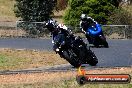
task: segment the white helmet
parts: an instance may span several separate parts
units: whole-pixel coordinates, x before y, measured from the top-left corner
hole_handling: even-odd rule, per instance
[[[86,19],[87,19],[87,15],[85,14],[81,14],[80,18],[81,20]]]

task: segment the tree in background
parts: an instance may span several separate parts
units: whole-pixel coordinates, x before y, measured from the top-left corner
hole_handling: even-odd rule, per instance
[[[116,7],[118,8],[120,3],[123,1],[121,0],[107,0]]]
[[[57,1],[55,0],[16,0],[15,9],[14,11],[16,15],[16,17],[21,17],[19,18],[23,21],[27,21],[26,22],[22,22],[16,25],[19,27],[25,30],[26,30],[29,35],[27,36],[35,36],[33,35],[39,36],[43,36],[43,35],[45,32],[44,28],[44,24],[30,23],[33,22],[40,22],[47,21],[51,16],[53,10],[55,6]]]
[[[106,0],[69,0],[68,5],[69,5],[66,11],[64,18],[64,20],[66,24],[70,24],[70,25],[74,26],[79,24],[79,19],[81,14],[83,13],[87,14],[92,17],[101,24],[105,24],[109,23],[109,17],[111,14],[116,8],[114,5],[112,5],[110,1]]]
[[[15,9],[14,11],[16,15],[16,17],[20,17],[23,21],[44,21],[48,19],[49,18],[50,18],[51,13],[52,15],[52,10],[53,10],[56,3],[56,0],[16,0]]]
[[[124,37],[128,38],[132,38],[132,5],[125,5],[127,6],[122,6],[122,7],[115,11],[115,13],[110,16],[111,20],[112,20],[112,24],[121,25],[130,25],[124,28],[126,36]]]

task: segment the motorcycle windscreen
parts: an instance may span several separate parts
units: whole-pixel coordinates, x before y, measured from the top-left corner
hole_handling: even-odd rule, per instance
[[[97,23],[94,27],[92,26],[87,29],[87,33],[90,35],[95,36],[99,35],[102,31],[102,29],[100,25],[98,24]]]
[[[58,35],[54,37],[54,41],[55,43],[59,43],[62,44],[65,40],[64,41],[65,38],[63,34],[58,34]]]

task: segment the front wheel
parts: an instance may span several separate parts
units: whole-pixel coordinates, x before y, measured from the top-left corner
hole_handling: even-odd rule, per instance
[[[109,46],[107,41],[104,41],[103,43],[104,47],[109,48]]]
[[[108,42],[107,42],[105,37],[103,36],[100,37],[100,38],[102,42],[102,45],[104,45],[104,47],[109,48]]]

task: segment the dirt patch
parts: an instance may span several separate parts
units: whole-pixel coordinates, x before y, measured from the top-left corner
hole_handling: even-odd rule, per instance
[[[22,30],[10,29],[6,30],[4,29],[0,29],[0,37],[15,37],[22,36],[20,37],[25,36],[27,35],[26,31]]]
[[[86,73],[91,74],[131,74],[132,72],[132,67],[117,67],[113,68],[101,68],[93,70],[87,71],[86,72]]]
[[[124,39],[126,37],[122,36],[118,35],[120,34],[114,33],[108,36],[106,36],[107,38],[112,39]]]
[[[27,84],[40,83],[42,82],[44,84],[52,82],[56,83],[57,81],[57,83],[63,80],[67,80],[72,79],[76,77],[77,73],[76,71],[69,71],[67,72],[49,72],[29,74],[23,74],[7,75],[0,75],[0,84]],[[122,67],[118,68],[114,68],[100,69],[90,70],[86,72],[89,74],[132,74],[132,67]]]
[[[46,72],[45,73],[41,73],[29,74],[23,74],[9,75],[0,75],[0,84],[18,84],[25,83],[23,84],[27,83],[31,83],[42,82],[44,83],[55,82],[65,79],[68,79],[72,77],[77,73],[73,72],[58,72],[54,73],[50,72],[52,73]]]

